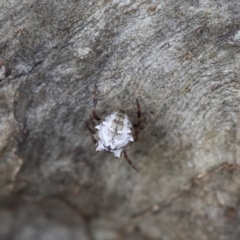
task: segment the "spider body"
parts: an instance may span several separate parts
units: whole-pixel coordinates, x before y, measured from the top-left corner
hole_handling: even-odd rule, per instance
[[[127,149],[134,141],[134,130],[129,118],[123,110],[120,110],[120,111],[112,113],[105,118],[103,120],[100,124],[95,127],[97,130],[95,137],[97,141],[96,146],[97,146],[96,151],[100,151],[105,150],[108,152],[113,153],[116,158],[120,158],[121,155],[123,150]]]
[[[92,135],[92,139],[96,146],[96,151],[102,151],[104,150],[108,152],[113,154],[116,158],[120,158],[123,153],[125,158],[134,170],[138,171],[131,161],[127,155],[126,150],[133,142],[137,141],[141,123],[141,111],[138,99],[136,99],[137,107],[138,111],[137,112],[138,120],[138,124],[132,124],[129,118],[123,109],[112,113],[106,117],[102,119],[96,114],[96,110],[97,100],[96,96],[97,88],[95,84],[95,91],[93,99],[93,104],[92,115],[90,115],[90,119],[86,122],[86,126]],[[97,120],[98,124],[94,124]],[[90,126],[94,125],[94,129]]]

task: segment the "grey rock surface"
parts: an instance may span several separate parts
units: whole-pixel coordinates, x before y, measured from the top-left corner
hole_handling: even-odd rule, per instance
[[[240,179],[239,175],[240,135],[240,0],[181,0],[177,1],[127,0],[78,1],[74,0],[51,1],[45,0],[1,0],[0,5],[0,221],[0,239],[33,240],[190,240],[238,240],[240,236]],[[125,109],[133,122],[137,121],[136,97],[141,104],[143,129],[137,142],[129,148],[128,155],[141,172],[136,173],[123,158],[117,160],[111,155],[104,152],[97,153],[85,124],[91,113],[94,84],[98,85],[98,115],[103,116],[121,108]]]

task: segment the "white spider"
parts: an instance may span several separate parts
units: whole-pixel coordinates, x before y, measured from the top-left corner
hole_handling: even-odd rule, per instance
[[[134,141],[137,141],[138,134],[139,132],[139,128],[141,124],[141,111],[139,103],[137,99],[136,99],[138,111],[137,113],[138,117],[138,124],[132,125],[129,118],[123,109],[118,111],[119,112],[114,112],[102,119],[96,114],[96,109],[97,101],[96,94],[97,88],[95,85],[95,92],[93,100],[93,106],[92,115],[87,123],[87,127],[91,133],[93,142],[96,144],[96,151],[102,151],[104,150],[108,152],[113,153],[116,158],[120,158],[123,152],[125,158],[132,168],[138,171],[131,161],[127,155],[126,150]],[[91,123],[95,125],[94,119],[98,121],[99,125],[98,123],[93,130],[90,126]]]

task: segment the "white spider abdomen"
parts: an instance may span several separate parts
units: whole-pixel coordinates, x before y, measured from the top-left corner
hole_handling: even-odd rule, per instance
[[[120,157],[123,150],[127,149],[130,144],[134,141],[134,136],[133,127],[128,117],[125,112],[126,111],[121,110],[117,112],[115,112],[106,117],[100,124],[95,127],[98,130],[95,136],[97,141],[97,146],[96,151],[100,151],[105,150],[114,154],[114,156],[118,158]]]

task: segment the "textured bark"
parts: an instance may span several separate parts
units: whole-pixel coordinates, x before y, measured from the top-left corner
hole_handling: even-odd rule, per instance
[[[218,0],[140,1],[124,0],[101,1],[53,0],[1,0],[0,7],[0,208],[0,239],[35,240],[61,239],[102,240],[183,240],[200,239],[238,240],[240,236],[240,179],[239,175],[240,135],[240,0]],[[133,122],[137,121],[136,97],[141,104],[143,129],[137,142],[129,148],[128,155],[140,172],[136,173],[123,158],[118,160],[105,152],[97,153],[84,123],[91,113],[94,84],[98,84],[98,114],[102,116],[120,108],[125,109]]]

